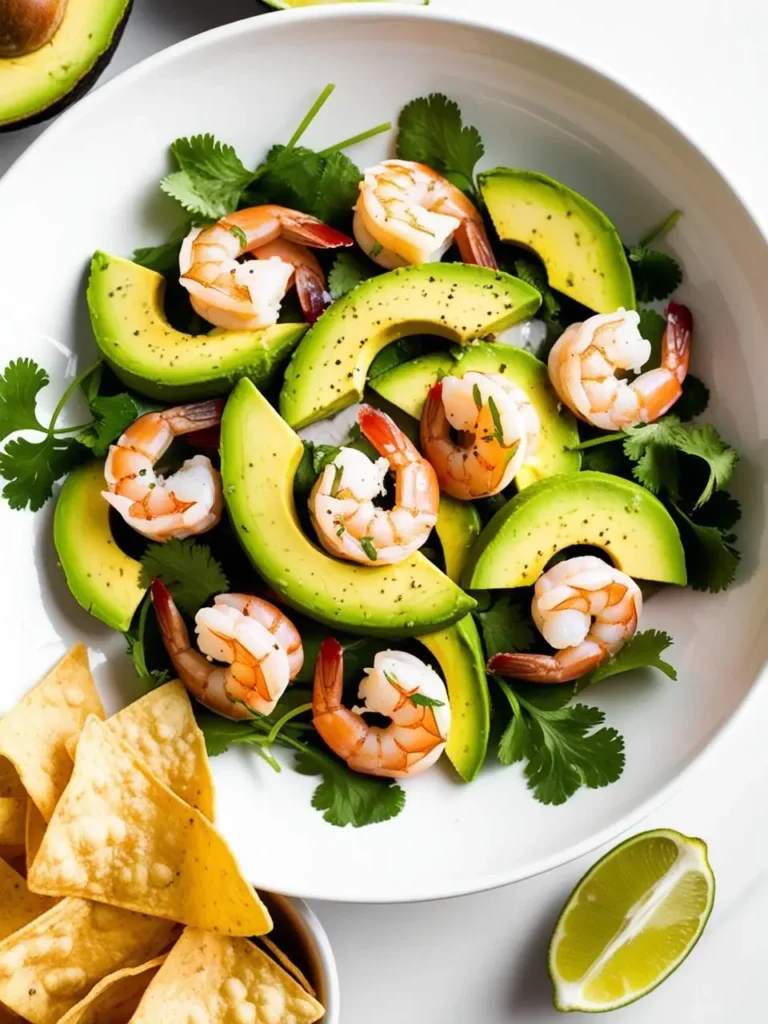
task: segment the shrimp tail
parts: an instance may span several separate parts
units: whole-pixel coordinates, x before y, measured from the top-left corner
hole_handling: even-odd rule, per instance
[[[515,679],[541,684],[557,684],[575,681],[594,669],[609,655],[606,649],[595,649],[582,656],[572,657],[563,657],[565,651],[555,655],[516,653],[499,653],[488,660],[487,667],[489,672]]]
[[[345,234],[325,224],[316,218],[306,215],[295,214],[294,216],[283,219],[283,235],[289,241],[320,249],[333,248],[345,248],[354,245],[354,240]]]
[[[220,441],[221,433],[220,426],[218,423],[216,426],[208,427],[192,432],[187,435],[187,443],[193,447],[218,451],[220,447]]]
[[[225,399],[214,399],[206,401],[180,406],[169,411],[167,418],[175,435],[189,434],[218,427],[221,421],[225,403]]]
[[[151,581],[150,591],[164,645],[171,660],[189,648],[189,637],[187,629],[182,617],[166,586],[158,577]]]
[[[315,718],[321,715],[335,712],[342,707],[343,683],[343,647],[334,637],[328,637],[321,643],[315,666],[313,693],[313,713]]]
[[[295,275],[296,290],[302,310],[307,321],[311,325],[315,323],[326,309],[329,297],[327,293],[323,276],[318,274],[308,267],[297,267]]]
[[[387,458],[393,468],[398,468],[409,462],[422,459],[419,452],[389,415],[365,403],[358,408],[358,422],[363,434],[381,456]]]
[[[662,366],[672,371],[681,385],[685,379],[688,372],[693,325],[693,320],[690,308],[670,300],[665,312],[667,323],[662,342]]]
[[[455,240],[463,262],[488,268],[494,270],[498,269],[498,264],[482,220],[478,216],[477,220],[469,219],[462,222],[461,226],[456,230]]]

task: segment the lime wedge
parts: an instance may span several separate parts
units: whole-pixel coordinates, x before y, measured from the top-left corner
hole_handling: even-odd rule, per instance
[[[705,927],[714,903],[715,883],[704,842],[670,830],[647,831],[626,841],[607,854],[581,880],[562,911],[549,947],[549,972],[553,984],[555,1006],[562,1011],[601,1012],[623,1007],[648,993],[666,979],[688,956]]]
[[[269,6],[279,9],[293,9],[324,5],[333,4],[369,2],[373,2],[373,0],[264,0]],[[428,5],[431,0],[379,0],[379,2],[400,3],[404,3],[414,5]]]

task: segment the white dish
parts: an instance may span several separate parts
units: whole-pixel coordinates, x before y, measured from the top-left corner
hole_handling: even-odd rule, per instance
[[[0,223],[6,243],[0,250],[0,292],[5,330],[0,341],[2,363],[25,352],[62,377],[94,354],[83,291],[88,258],[96,247],[128,256],[134,247],[163,239],[173,210],[157,188],[169,142],[179,135],[213,131],[255,166],[270,143],[285,139],[329,78],[339,87],[306,138],[307,145],[323,146],[396,115],[406,100],[438,89],[455,98],[487,143],[484,165],[509,164],[547,171],[590,196],[616,220],[625,239],[634,240],[675,206],[686,212],[671,241],[687,272],[682,298],[696,315],[694,370],[714,389],[711,417],[744,456],[735,487],[746,512],[739,531],[744,558],[738,586],[717,597],[668,589],[649,602],[643,627],[667,629],[676,640],[671,657],[681,676],[676,684],[661,678],[622,679],[590,695],[627,738],[627,767],[621,782],[603,791],[582,791],[564,807],[542,807],[528,794],[519,769],[488,764],[477,782],[466,787],[440,769],[407,784],[407,810],[392,822],[357,830],[331,828],[309,804],[316,781],[285,770],[278,776],[244,750],[215,759],[219,824],[255,883],[270,890],[337,900],[395,902],[443,897],[492,887],[551,868],[618,835],[660,802],[732,718],[762,670],[768,652],[765,511],[768,470],[768,409],[761,392],[768,375],[768,249],[738,197],[702,155],[667,121],[617,84],[563,54],[463,18],[417,9],[365,5],[291,12],[234,24],[172,47],[98,90],[49,128],[0,183]],[[0,504],[0,557],[4,581],[0,634],[5,666],[0,712],[10,705],[78,638],[88,641],[101,692],[113,709],[137,694],[121,639],[76,607],[58,570],[51,541],[51,507],[36,515],[11,511]],[[378,138],[352,152],[362,166],[381,156],[384,143]]]

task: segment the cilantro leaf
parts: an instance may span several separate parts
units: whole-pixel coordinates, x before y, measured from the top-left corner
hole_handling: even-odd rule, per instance
[[[229,590],[229,582],[220,565],[207,545],[188,540],[172,539],[163,544],[150,544],[141,560],[140,586],[148,587],[154,578],[161,578],[181,611],[193,616],[212,596]]]
[[[373,542],[373,538],[370,536],[364,536],[360,538],[360,544],[367,557],[372,561],[376,561],[378,557],[377,551]]]
[[[150,657],[157,652],[161,658],[165,658],[165,650],[157,630],[153,644],[148,632],[149,612],[151,605],[151,598],[148,593],[142,602],[137,622],[131,629],[124,633],[128,653],[132,659],[135,671],[146,692],[167,682],[171,673],[166,669],[150,668],[148,662]]]
[[[322,167],[317,185],[317,191],[307,211],[328,225],[346,221],[357,200],[359,183],[362,178],[361,171],[348,156],[340,152],[336,152],[323,159]]]
[[[312,801],[313,807],[324,812],[323,817],[327,823],[340,827],[350,825],[356,828],[389,820],[397,816],[403,809],[405,802],[405,792],[392,780],[352,772],[341,760],[311,748],[307,747],[296,754],[295,767],[300,774],[311,776],[322,775],[323,779],[315,791]]]
[[[695,517],[698,524],[708,526],[713,526],[724,532],[730,531],[741,518],[741,510],[740,503],[726,491],[716,491],[706,505],[696,510]]]
[[[227,751],[232,745],[252,743],[259,734],[255,732],[250,722],[229,720],[210,712],[198,711],[196,715],[198,724],[205,738],[206,748],[209,757],[219,756]]]
[[[0,377],[0,440],[17,431],[28,429],[42,430],[36,415],[36,401],[38,393],[49,384],[49,375],[30,358],[20,358],[10,362]]]
[[[510,653],[530,650],[535,640],[535,633],[528,610],[524,607],[509,594],[504,594],[486,611],[476,611],[474,614],[480,625],[487,657],[489,658],[499,653]]]
[[[303,211],[331,224],[345,224],[349,219],[351,210],[356,200],[362,173],[352,160],[343,153],[335,152],[325,156],[305,147],[296,146],[290,149],[282,145],[275,145],[270,149],[264,162],[255,172],[253,185],[246,196],[249,203],[274,203]]]
[[[740,554],[734,545],[736,539],[727,526],[721,529],[714,525],[704,525],[685,513],[676,503],[673,507],[679,522],[681,537],[685,551],[690,586],[695,590],[717,593],[733,584],[740,558]],[[732,516],[733,510],[731,505],[728,512]]]
[[[592,684],[614,675],[640,668],[656,668],[672,680],[677,680],[677,672],[673,666],[661,658],[661,654],[672,645],[672,639],[665,631],[647,630],[635,634],[619,651],[596,668],[593,672],[577,681],[574,691],[577,693]]]
[[[709,403],[710,391],[700,379],[689,373],[682,385],[682,395],[675,404],[674,409],[676,415],[683,421],[689,421],[701,415],[706,409]]]
[[[125,392],[114,396],[94,398],[90,403],[91,409],[97,420],[88,428],[77,435],[77,441],[91,449],[96,456],[105,456],[109,447],[141,413],[140,405],[134,398]]]
[[[167,175],[161,182],[161,189],[191,212],[217,219],[237,209],[243,191],[250,183],[254,176],[241,162],[232,146],[221,143],[210,134],[177,139],[171,146],[171,153],[180,170]]]
[[[498,750],[499,759],[504,765],[526,760],[525,777],[536,799],[545,804],[559,805],[565,802],[581,787],[600,788],[617,781],[624,769],[624,740],[614,728],[602,727],[605,715],[599,709],[580,704],[548,708],[540,707],[523,697],[503,681],[497,679],[509,703],[513,716],[501,739]]]
[[[703,505],[709,500],[715,490],[721,490],[728,481],[738,460],[738,453],[723,441],[714,427],[708,424],[681,430],[676,439],[676,446],[681,452],[703,459],[709,467],[709,477],[706,485],[697,502],[696,507]]]
[[[666,326],[666,319],[655,310],[648,308],[639,311],[640,319],[638,329],[642,337],[651,343],[651,355],[643,369],[657,368],[661,362],[661,345]]]
[[[74,440],[48,435],[42,442],[31,442],[23,437],[11,440],[0,455],[0,474],[7,482],[2,493],[11,508],[20,510],[28,507],[33,512],[39,510],[52,495],[54,484],[82,461],[85,449]]]
[[[427,97],[414,99],[403,108],[398,121],[397,156],[402,159],[424,163],[443,175],[459,188],[474,193],[474,168],[484,153],[484,146],[477,128],[463,125],[461,112],[458,104],[441,94],[432,94]]]
[[[167,241],[156,246],[137,248],[133,254],[133,261],[160,274],[167,275],[173,272],[178,273],[180,248],[184,239],[189,233],[196,222],[192,219],[188,219],[179,225],[171,234]]]
[[[355,255],[349,252],[341,251],[336,254],[333,265],[328,276],[328,287],[331,297],[336,300],[354,289],[363,281],[368,279],[371,275]]]
[[[432,708],[445,706],[445,702],[438,699],[432,698],[418,692],[415,692],[407,695],[407,699],[415,706],[427,707]]]
[[[530,258],[523,258],[514,260],[515,273],[519,278],[540,292],[542,296],[542,302],[543,318],[547,323],[557,323],[561,308],[559,301],[549,286],[547,275],[543,264]]]
[[[668,298],[682,283],[682,270],[678,262],[670,255],[636,244],[629,249],[628,255],[638,301],[647,302]]]

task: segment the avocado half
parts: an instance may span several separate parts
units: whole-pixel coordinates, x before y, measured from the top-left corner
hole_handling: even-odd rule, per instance
[[[304,449],[300,439],[247,378],[238,382],[226,405],[221,426],[221,470],[225,500],[236,534],[257,571],[284,602],[329,626],[350,632],[391,637],[418,635],[442,629],[466,615],[476,603],[419,552],[395,566],[368,567],[334,559],[307,537],[296,515],[292,483]]]
[[[545,265],[550,286],[599,313],[613,312],[620,308],[635,309],[636,302],[633,278],[621,239],[615,226],[603,212],[573,189],[542,173],[508,168],[498,168],[481,173],[478,178],[481,192],[500,240],[522,246],[535,252]]]
[[[601,548],[612,560],[616,567],[634,578],[686,586],[687,580],[685,557],[678,529],[664,505],[646,489],[632,482],[604,473],[587,471],[552,477],[525,489],[501,508],[485,527],[470,551],[462,582],[469,589],[506,589],[533,585],[552,557],[566,548],[584,545]]]
[[[123,632],[128,629],[145,592],[139,581],[141,567],[139,562],[122,552],[114,539],[110,524],[110,507],[101,493],[105,486],[103,462],[96,461],[75,469],[67,478],[57,500],[54,517],[54,539],[56,550],[70,590],[80,605],[111,628]]]
[[[407,335],[431,334],[462,344],[491,335],[535,314],[541,303],[541,294],[526,283],[503,272],[457,263],[437,263],[399,268],[366,281],[329,307],[304,337],[289,363],[280,397],[280,414],[296,430],[335,414],[362,398],[369,367],[376,355],[389,344]]]
[[[308,328],[304,323],[279,324],[262,330],[241,331],[213,330],[209,334],[191,335],[175,330],[166,319],[164,311],[165,279],[159,274],[132,261],[97,252],[92,259],[87,295],[92,327],[96,341],[107,362],[121,380],[143,396],[164,401],[185,401],[226,394],[240,377],[247,376],[260,386],[269,382]]]
[[[121,36],[131,10],[132,0],[67,0],[60,23],[48,42],[31,52],[0,57],[0,131],[8,131],[45,120],[59,113],[90,89],[108,64]],[[8,25],[0,27],[0,42],[8,36]]]
[[[519,469],[514,481],[520,490],[546,477],[579,470],[581,462],[580,452],[571,450],[579,443],[576,421],[570,412],[563,408],[550,383],[546,365],[526,351],[501,343],[478,343],[468,346],[456,355],[449,353],[432,353],[399,365],[375,377],[368,386],[390,403],[416,419],[420,419],[427,393],[436,381],[447,374],[461,377],[467,372],[480,372],[504,376],[526,393],[538,416],[541,428],[536,453]]]

